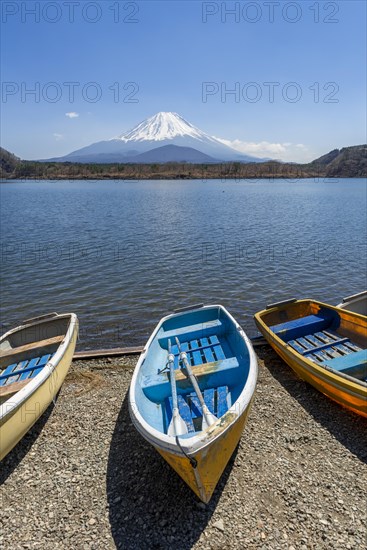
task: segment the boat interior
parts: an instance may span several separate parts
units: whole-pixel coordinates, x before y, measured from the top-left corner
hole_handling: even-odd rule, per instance
[[[311,301],[302,301],[291,304],[286,307],[264,313],[262,319],[270,329],[276,335],[302,356],[322,366],[326,366],[337,372],[342,373],[362,381],[367,381],[367,334],[366,319],[360,318],[347,311],[336,310]]]
[[[174,364],[179,412],[187,426],[188,434],[180,437],[190,437],[202,430],[202,409],[198,398],[192,387],[189,377],[180,359],[179,351],[175,341],[175,336],[180,340],[181,350],[186,352],[192,371],[198,382],[208,409],[218,418],[224,415],[238,398],[248,378],[250,358],[246,344],[233,322],[221,308],[215,307],[176,315],[163,323],[151,344],[147,355],[140,369],[138,383],[136,387],[136,399],[140,412],[149,424],[166,434],[172,418],[172,408],[171,387],[168,363],[168,341],[171,341],[171,352],[174,356]]]
[[[70,316],[56,318],[38,323],[29,325],[15,331],[0,341],[0,403],[21,389],[42,370],[52,357],[63,340],[68,329],[70,321]]]

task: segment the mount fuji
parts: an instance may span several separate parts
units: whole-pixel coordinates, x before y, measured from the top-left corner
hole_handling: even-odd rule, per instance
[[[51,161],[89,163],[115,163],[187,162],[193,163],[227,161],[252,162],[261,162],[268,159],[261,159],[245,155],[226,145],[216,138],[209,135],[193,125],[176,113],[170,112],[160,112],[145,120],[129,131],[111,139],[95,143],[77,150],[63,157],[48,159]]]

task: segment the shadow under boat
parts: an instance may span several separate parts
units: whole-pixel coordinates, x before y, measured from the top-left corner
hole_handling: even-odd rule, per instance
[[[359,459],[363,462],[367,464],[367,449],[366,445],[367,437],[367,424],[366,419],[346,409],[318,391],[311,385],[297,377],[293,371],[276,353],[270,346],[265,345],[256,348],[256,352],[274,378],[285,388],[292,397],[296,399],[307,412],[321,425],[325,428],[343,445]]]
[[[41,433],[53,411],[58,395],[55,400],[50,404],[46,410],[32,427],[17,444],[3,459],[0,463],[0,486],[3,484],[18,466],[29,451]]]
[[[191,490],[163,459],[154,448],[145,441],[136,430],[131,421],[128,410],[128,398],[126,394],[116,423],[111,443],[107,469],[107,496],[109,507],[109,517],[112,535],[117,549],[138,548],[142,550],[151,549],[178,548],[182,550],[190,549],[199,538],[211,518],[232,469],[238,447],[232,456],[218,484],[211,500],[207,505],[200,502]]]

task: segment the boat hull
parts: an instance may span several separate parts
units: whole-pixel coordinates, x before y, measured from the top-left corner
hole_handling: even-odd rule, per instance
[[[351,411],[363,417],[367,417],[367,389],[366,384],[360,383],[347,376],[342,376],[334,372],[330,369],[326,369],[303,357],[278,337],[263,320],[263,316],[271,314],[271,310],[265,310],[255,315],[255,321],[258,328],[270,345],[291,369],[296,373],[298,377],[312,385],[319,391],[334,401]],[[363,330],[357,322],[358,328],[357,332],[360,337],[363,334]],[[325,307],[338,310],[335,308],[319,302],[313,302],[319,305]],[[353,314],[346,312],[340,314],[346,316],[349,320]],[[298,301],[298,302],[302,308],[307,301]]]
[[[297,375],[301,379],[307,382],[313,386],[319,391],[337,403],[359,415],[367,417],[367,397],[366,390],[362,388],[357,384],[351,383],[346,383],[346,381],[338,376],[333,374],[328,371],[321,372],[317,372],[305,362],[296,358],[282,347],[273,342],[269,342],[272,347],[277,353]]]
[[[5,412],[0,420],[0,460],[2,460],[16,445],[30,429],[46,410],[50,404],[55,398],[63,383],[71,364],[76,344],[78,331],[78,324],[76,320],[73,324],[68,344],[60,359],[52,370],[48,377],[44,379],[42,383],[14,408],[13,402],[3,404],[1,408],[5,408]]]
[[[187,457],[155,447],[158,452],[190,488],[204,503],[208,503],[223,472],[238,444],[246,424],[252,403],[252,401],[240,417],[227,428],[223,430],[221,434],[209,445],[190,456],[196,464],[194,467]],[[229,417],[226,421],[223,417],[223,424],[225,427],[226,422],[232,422],[232,418]]]
[[[224,470],[239,441],[247,420],[254,397],[258,370],[256,356],[249,339],[238,324],[222,305],[206,306],[167,316],[159,323],[147,343],[134,371],[129,392],[129,411],[133,423],[142,436],[151,444],[173,469],[204,503],[209,501]],[[167,405],[172,397],[172,389],[168,382],[168,376],[162,368],[167,360],[167,348],[168,338],[172,344],[179,333],[181,345],[186,347],[187,353],[205,401],[215,419],[210,426],[203,428],[201,420],[203,416],[191,383],[179,362],[177,349],[172,345],[172,353],[175,358],[175,382],[178,393],[180,413],[188,428],[188,432],[176,437],[168,433],[170,418],[162,423],[168,412]]]

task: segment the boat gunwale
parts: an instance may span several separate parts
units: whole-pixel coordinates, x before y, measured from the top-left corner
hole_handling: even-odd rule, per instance
[[[255,320],[260,330],[269,343],[272,341],[280,347],[288,356],[297,361],[297,363],[303,367],[307,367],[320,379],[324,378],[334,384],[341,379],[347,383],[343,386],[350,394],[354,389],[352,388],[362,390],[367,389],[367,383],[363,381],[340,372],[333,369],[327,365],[323,366],[319,365],[307,357],[302,355],[270,329],[270,326],[266,324],[262,317],[266,314],[273,313],[277,311],[288,309],[289,304],[283,306],[262,310],[254,315]],[[337,307],[312,299],[304,299],[300,300],[296,300],[292,305],[304,303],[311,303],[334,310],[340,315],[341,309]],[[349,311],[345,311],[346,314],[355,316],[363,320],[367,319],[364,315]]]
[[[367,290],[365,290],[360,292],[343,298],[341,304],[353,303],[367,297]],[[340,303],[339,305],[336,307],[340,307]]]
[[[357,307],[361,304],[363,305],[367,300],[367,290],[366,290],[359,293],[345,297],[342,300],[336,307],[343,310],[352,312],[353,313],[358,313],[353,310],[355,309],[348,309],[350,308]],[[359,315],[365,316],[365,314],[360,312]]]
[[[135,403],[134,395],[138,376],[142,364],[147,355],[151,344],[155,338],[162,325],[166,320],[186,314],[187,312],[169,314],[160,320],[147,342],[135,368],[131,381],[128,400],[130,416],[135,427],[144,438],[155,447],[165,452],[183,456],[183,452],[189,456],[203,450],[225,434],[246,411],[251,403],[255,393],[258,374],[257,358],[250,340],[242,328],[225,307],[219,304],[213,304],[190,310],[194,312],[199,310],[216,308],[224,312],[234,324],[238,333],[244,341],[249,353],[249,371],[247,380],[239,396],[224,415],[213,425],[206,430],[202,431],[188,438],[180,438],[180,447],[178,447],[175,436],[170,436],[155,429],[144,419]]]
[[[53,356],[36,376],[30,380],[28,384],[0,405],[0,425],[6,422],[9,417],[13,415],[18,408],[22,406],[33,393],[48,380],[57,369],[58,365],[68,349],[73,337],[77,337],[78,325],[77,315],[73,313],[57,314],[52,318],[39,320],[32,323],[26,323],[12,329],[0,337],[0,342],[4,340],[14,333],[30,327],[52,322],[64,318],[69,318],[69,322],[63,339],[57,348]]]

